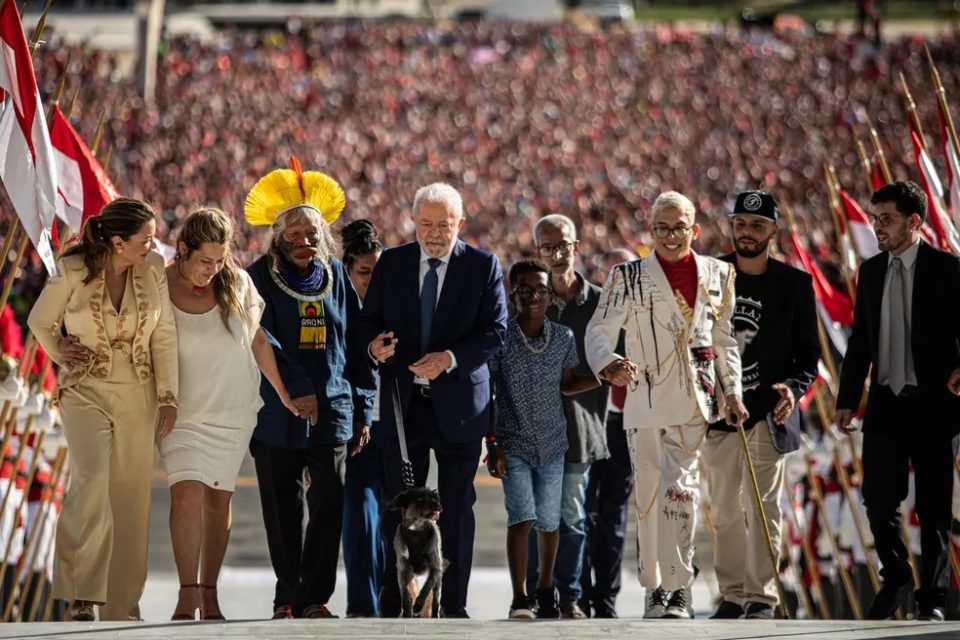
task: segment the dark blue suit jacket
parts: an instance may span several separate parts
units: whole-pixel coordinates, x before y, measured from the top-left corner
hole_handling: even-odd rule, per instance
[[[435,313],[429,345],[421,349],[419,291],[420,245],[415,242],[385,251],[375,267],[361,313],[362,332],[367,346],[380,332],[393,331],[398,341],[395,363],[380,366],[380,421],[373,431],[374,441],[388,442],[396,439],[396,424],[392,394],[395,384],[399,384],[401,402],[405,416],[413,388],[413,376],[408,367],[425,353],[452,350],[458,367],[449,373],[442,373],[431,384],[436,417],[445,439],[455,443],[481,439],[487,432],[490,395],[488,361],[505,341],[507,314],[502,272],[497,258],[485,250],[473,248],[458,240],[447,266]]]

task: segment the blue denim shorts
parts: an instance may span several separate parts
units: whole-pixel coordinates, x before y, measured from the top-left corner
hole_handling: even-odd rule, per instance
[[[555,461],[544,465],[534,466],[526,462],[518,456],[505,452],[507,477],[503,479],[503,485],[508,527],[524,522],[534,521],[534,530],[545,532],[551,532],[558,529],[560,522],[561,498],[564,474],[564,460],[562,456]]]

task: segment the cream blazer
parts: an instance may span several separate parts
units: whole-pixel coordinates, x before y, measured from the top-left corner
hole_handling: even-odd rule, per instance
[[[72,255],[59,259],[57,275],[50,277],[29,315],[28,326],[54,362],[61,366],[58,381],[60,388],[68,388],[87,378],[106,379],[111,372],[115,352],[107,338],[102,318],[105,282],[104,274],[99,274],[88,284],[82,283],[87,273],[81,255]],[[151,251],[143,264],[133,266],[133,292],[135,297],[136,327],[132,347],[132,357],[137,377],[144,383],[155,377],[159,406],[178,406],[178,357],[176,328],[168,292],[164,261],[160,254]],[[80,343],[95,352],[91,363],[71,369],[65,368],[59,346],[62,326],[66,332],[79,338]]]
[[[624,425],[629,428],[661,427],[687,424],[699,414],[709,423],[721,418],[726,395],[742,396],[740,355],[732,326],[735,297],[734,287],[735,271],[731,264],[695,254],[698,278],[697,294],[690,324],[686,320],[655,253],[645,258],[620,265],[611,272],[604,287],[595,313],[588,325],[585,338],[586,358],[595,373],[619,357],[615,351],[621,331],[625,332],[625,355],[639,366],[638,382],[628,390],[624,411]]]

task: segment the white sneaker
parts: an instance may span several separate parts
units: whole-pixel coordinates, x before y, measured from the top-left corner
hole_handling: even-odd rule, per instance
[[[643,618],[648,619],[665,618],[670,593],[659,587],[655,589],[646,589],[646,597],[645,610]]]
[[[689,588],[683,588],[678,590],[671,592],[666,608],[666,613],[661,617],[676,619],[690,619],[694,617],[691,604],[688,601]]]

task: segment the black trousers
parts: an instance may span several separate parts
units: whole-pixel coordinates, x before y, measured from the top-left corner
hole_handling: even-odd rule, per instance
[[[465,611],[472,562],[475,528],[473,508],[476,498],[474,479],[477,471],[482,441],[451,442],[444,438],[437,423],[432,403],[415,389],[404,422],[409,456],[414,469],[415,485],[425,486],[429,468],[429,453],[432,448],[438,464],[438,486],[442,507],[439,523],[443,556],[450,564],[444,573],[441,591],[441,608],[448,613]],[[398,617],[400,612],[400,597],[393,540],[400,521],[399,511],[389,509],[389,502],[404,489],[402,481],[399,447],[397,442],[390,441],[382,443],[386,497],[381,519],[381,529],[386,549],[385,575],[380,601],[381,617]]]
[[[910,578],[907,550],[901,538],[900,503],[907,497],[910,464],[914,470],[916,509],[920,525],[922,561],[920,569],[920,588],[916,595],[919,607],[944,606],[949,585],[949,534],[952,518],[952,497],[954,482],[954,463],[958,449],[958,438],[952,430],[944,428],[944,420],[956,420],[956,416],[935,415],[922,395],[895,396],[888,387],[878,385],[870,423],[865,426],[863,448],[863,497],[881,566],[883,581],[903,582]]]
[[[254,440],[251,448],[256,465],[262,510],[271,561],[277,578],[274,606],[290,605],[298,617],[306,606],[327,604],[334,591],[339,554],[343,509],[343,493],[347,447],[345,443],[301,449],[282,449]],[[307,505],[308,522],[304,533],[304,497]],[[304,469],[309,473],[309,486],[305,489],[303,479]]]
[[[587,523],[587,542],[584,566],[581,581],[585,597],[594,610],[601,609],[615,610],[615,603],[621,587],[621,574],[627,525],[628,502],[634,484],[634,475],[621,413],[608,413],[606,428],[610,458],[593,462],[591,466],[586,499]]]

